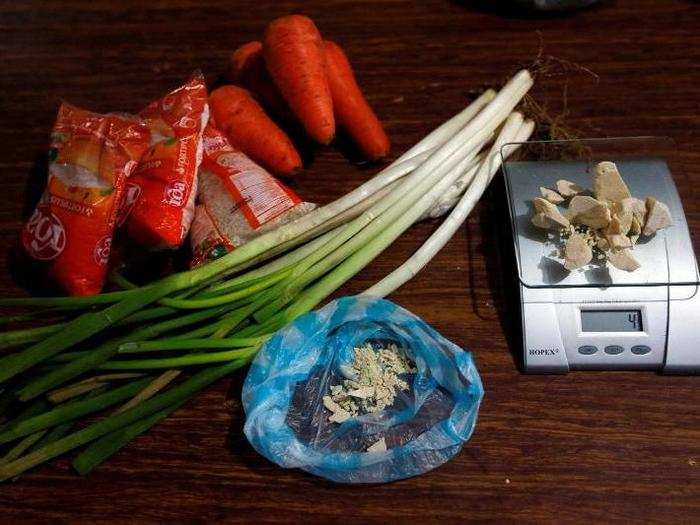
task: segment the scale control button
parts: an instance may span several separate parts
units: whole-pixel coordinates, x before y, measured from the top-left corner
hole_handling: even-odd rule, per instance
[[[610,346],[606,346],[604,350],[606,354],[613,355],[615,355],[620,354],[624,352],[624,348],[622,346],[616,345],[608,345]]]
[[[636,355],[643,355],[647,354],[651,352],[651,348],[649,346],[643,345],[636,345],[631,348],[631,352]]]
[[[585,355],[590,355],[595,354],[598,350],[599,349],[595,346],[589,345],[579,346],[578,351],[579,353]]]

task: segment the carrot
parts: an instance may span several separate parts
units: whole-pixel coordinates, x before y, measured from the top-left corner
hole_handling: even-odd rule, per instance
[[[324,48],[326,60],[327,76],[331,92],[334,112],[337,122],[356,143],[363,155],[369,160],[377,160],[386,156],[390,148],[390,142],[380,122],[364,97],[357,83],[350,64],[344,52],[338,45],[331,41],[324,41]]]
[[[238,47],[233,53],[230,58],[227,76],[228,80],[247,89],[259,100],[262,105],[276,116],[281,117],[289,117],[289,109],[277,87],[272,80],[265,67],[262,49],[262,43],[258,41],[252,41]]]
[[[212,116],[219,130],[225,133],[233,145],[252,159],[272,172],[282,175],[291,175],[301,167],[301,159],[290,139],[268,116],[247,90],[236,86],[228,85],[214,90],[210,95],[209,100]]]
[[[229,68],[227,74],[228,80],[236,84],[243,84],[244,78],[249,71],[256,58],[262,54],[262,43],[258,41],[251,41],[238,47],[232,54],[229,61]]]
[[[267,69],[292,111],[301,122],[308,134],[315,140],[326,145],[334,138],[335,128],[332,101],[325,70],[322,36],[310,18],[300,15],[290,15],[273,20],[267,27],[263,42],[263,55]]]

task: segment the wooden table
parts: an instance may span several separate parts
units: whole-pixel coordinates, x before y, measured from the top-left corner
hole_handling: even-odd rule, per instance
[[[497,181],[466,225],[424,271],[390,298],[434,324],[446,337],[473,351],[487,390],[474,436],[454,460],[425,476],[381,486],[340,487],[298,472],[281,470],[256,454],[241,435],[240,377],[220,382],[83,480],[68,470],[65,459],[40,468],[0,488],[1,521],[236,521],[279,522],[305,520],[351,522],[447,521],[540,522],[697,522],[700,518],[700,384],[697,377],[666,377],[651,373],[574,373],[564,376],[522,375],[513,360],[520,344],[513,288],[505,285],[514,272],[506,244],[498,240],[504,191]],[[464,105],[470,92],[505,80],[518,66],[531,65],[539,53],[560,59],[559,66],[541,73],[532,96],[584,136],[666,135],[675,139],[689,179],[681,183],[686,213],[694,236],[700,235],[700,197],[690,189],[700,181],[700,8],[691,0],[608,0],[591,9],[560,16],[500,16],[483,3],[464,1],[291,2],[178,0],[153,2],[93,0],[75,7],[74,2],[17,0],[0,6],[2,72],[0,85],[3,203],[0,207],[1,248],[7,253],[20,227],[26,181],[35,159],[45,146],[58,104],[63,99],[96,110],[136,111],[200,67],[213,82],[234,46],[260,36],[267,20],[297,10],[314,17],[324,34],[345,46],[371,102],[387,125],[397,155]],[[333,148],[320,149],[295,186],[308,199],[324,203],[356,186],[375,170],[351,165]],[[437,225],[425,222],[409,232],[343,290],[357,293],[402,262]],[[3,293],[20,293],[0,260]],[[575,67],[561,66],[570,62],[593,71],[595,77]]]

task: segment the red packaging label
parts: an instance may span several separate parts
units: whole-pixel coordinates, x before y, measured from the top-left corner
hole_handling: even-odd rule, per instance
[[[140,186],[134,183],[127,181],[118,211],[117,226],[121,227],[125,222],[129,216],[139,197],[141,192]]]
[[[209,260],[213,260],[218,258],[233,250],[235,247],[217,227],[215,222],[207,210],[205,205],[196,205],[195,216],[192,225],[191,232],[191,236],[193,243],[193,257],[191,263],[192,267],[198,266]]]
[[[145,118],[151,132],[151,147],[143,157],[129,183],[138,188],[129,195],[134,198],[122,204],[122,214],[128,217],[128,233],[131,238],[146,246],[176,248],[181,245],[190,227],[194,212],[194,200],[196,193],[196,174],[201,158],[201,142],[202,130],[208,118],[207,91],[203,76],[197,73],[188,83],[148,106],[140,114]]]
[[[227,138],[210,124],[204,129],[203,144],[204,152],[200,176],[200,195],[191,232],[193,255],[192,265],[195,266],[222,256],[256,235],[258,228],[277,219],[284,220],[285,214],[299,205],[306,208],[314,206],[304,202],[292,191],[241,152],[232,147]]]
[[[299,197],[241,152],[234,149],[223,134],[212,126],[208,126],[204,133],[204,152],[203,167],[218,176],[224,183],[232,199],[245,216],[252,228],[256,229],[302,201]]]
[[[59,110],[52,136],[49,171],[47,187],[36,209],[25,226],[21,236],[25,251],[35,259],[49,262],[49,271],[60,286],[72,295],[86,295],[99,293],[104,283],[118,205],[122,196],[126,179],[136,166],[136,162],[148,146],[149,131],[139,118],[117,115],[102,115],[86,111],[64,103]]]
[[[23,244],[27,252],[34,258],[38,260],[46,261],[54,259],[60,255],[65,248],[66,242],[66,234],[64,226],[58,217],[52,213],[48,206],[38,206],[33,213],[22,232],[22,238]]]

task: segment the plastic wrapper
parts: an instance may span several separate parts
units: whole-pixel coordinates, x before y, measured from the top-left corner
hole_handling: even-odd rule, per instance
[[[199,177],[198,201],[191,233],[191,241],[193,254],[192,267],[219,257],[242,245],[263,232],[299,217],[315,208],[315,204],[304,202],[290,189],[276,179],[268,172],[232,146],[224,134],[210,124],[204,131],[204,155]]]
[[[151,146],[141,160],[129,181],[122,205],[120,221],[127,220],[128,236],[140,244],[153,248],[178,248],[188,234],[194,215],[194,207],[197,188],[197,173],[202,157],[202,132],[208,120],[207,90],[203,76],[197,72],[187,83],[146,107],[140,114],[146,121],[151,132]]]
[[[26,252],[34,259],[47,262],[49,273],[59,286],[72,295],[87,295],[99,293],[104,284],[118,209],[125,187],[126,180],[136,166],[139,159],[148,146],[149,132],[142,119],[125,115],[93,113],[64,103],[60,108],[51,138],[47,187],[37,207],[22,231],[22,243]]]
[[[350,483],[386,482],[421,474],[442,464],[457,454],[473,432],[483,391],[479,376],[471,355],[444,338],[419,318],[395,304],[386,300],[362,296],[341,298],[319,310],[302,316],[275,334],[260,350],[251,366],[243,388],[242,398],[246,413],[245,434],[254,448],[268,459],[285,468],[298,468],[337,482]],[[331,421],[322,399],[331,386],[342,381],[343,369],[352,361],[355,348],[366,343],[382,345],[394,342],[415,363],[416,373],[407,375],[408,390],[399,392],[393,404],[379,412],[363,414],[338,424]],[[366,449],[384,438],[387,450],[370,452]]]

